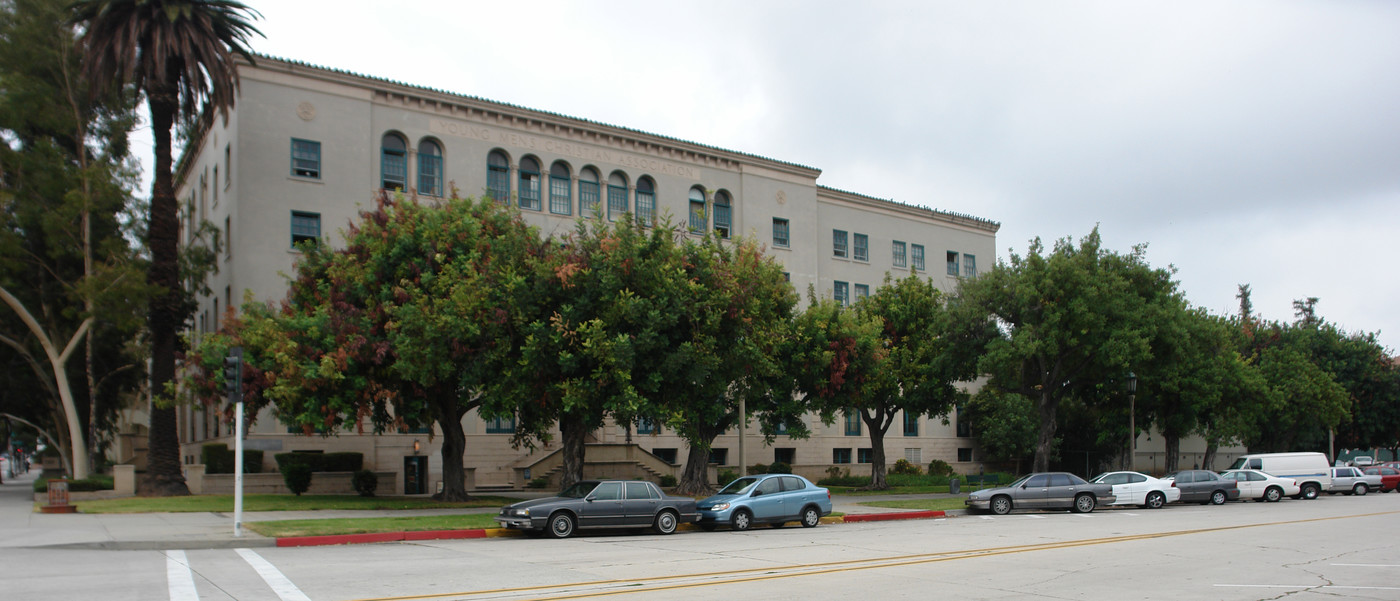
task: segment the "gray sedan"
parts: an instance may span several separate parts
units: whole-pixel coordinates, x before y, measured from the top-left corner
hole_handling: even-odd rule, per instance
[[[979,509],[990,509],[994,514],[1003,515],[1014,509],[1069,509],[1079,513],[1091,512],[1099,504],[1111,504],[1116,500],[1111,484],[1092,484],[1073,474],[1061,472],[1035,473],[1023,477],[1005,487],[982,490],[971,493],[965,502],[968,506]]]
[[[556,496],[520,502],[502,508],[495,519],[503,528],[524,530],[528,533],[546,532],[556,538],[564,538],[583,528],[651,528],[662,534],[673,534],[680,523],[693,523],[700,517],[693,498],[664,495],[654,483],[643,481],[608,481],[586,480],[570,486]]]

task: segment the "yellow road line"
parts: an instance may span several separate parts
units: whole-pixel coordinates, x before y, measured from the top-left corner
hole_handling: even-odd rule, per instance
[[[568,593],[556,596],[532,598],[528,601],[554,601],[721,585],[842,572],[894,567],[1048,550],[1118,543],[1271,526],[1286,525],[1398,514],[1400,510],[1364,514],[1184,530],[1058,542],[915,554],[781,566],[663,576],[587,581],[561,584],[415,595],[358,599],[352,601],[408,601],[424,599],[466,598],[489,595],[514,594],[578,587],[593,587],[625,585],[630,588]],[[652,586],[639,586],[645,583],[707,578],[712,580]]]

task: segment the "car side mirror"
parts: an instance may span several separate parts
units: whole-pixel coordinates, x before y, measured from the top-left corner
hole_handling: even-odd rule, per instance
[[[1022,489],[1026,489],[1028,485],[1029,484],[1022,484],[1020,488]]]
[[[764,494],[763,491],[755,489],[751,494],[751,497],[756,497],[760,496]]]
[[[595,497],[594,497],[590,495],[590,496],[584,498],[584,502],[591,503],[595,501]]]

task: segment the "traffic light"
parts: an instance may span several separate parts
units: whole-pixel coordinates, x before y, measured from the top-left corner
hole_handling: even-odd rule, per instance
[[[228,394],[231,400],[237,400],[241,395],[242,351],[241,347],[233,347],[230,351],[228,356],[224,358],[224,378],[225,390]]]

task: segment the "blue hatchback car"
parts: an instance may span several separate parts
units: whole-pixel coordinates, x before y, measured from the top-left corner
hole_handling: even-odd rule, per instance
[[[815,485],[803,477],[789,474],[763,474],[737,478],[714,495],[696,503],[700,514],[699,524],[702,529],[712,530],[719,526],[728,526],[735,530],[746,530],[758,523],[766,523],[778,528],[789,522],[796,521],[809,528],[819,524],[821,517],[831,514],[832,506],[829,490]]]

